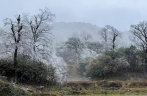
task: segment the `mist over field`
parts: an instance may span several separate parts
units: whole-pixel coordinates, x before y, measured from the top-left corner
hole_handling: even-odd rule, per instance
[[[45,1],[37,0],[10,0],[12,1],[4,0],[0,0],[1,5],[0,8],[0,81],[0,96],[38,96],[43,95],[48,96],[81,95],[94,95],[99,96],[112,94],[117,96],[126,95],[146,95],[147,93],[147,45],[147,5],[146,7],[147,1],[143,0],[92,0],[43,0]]]

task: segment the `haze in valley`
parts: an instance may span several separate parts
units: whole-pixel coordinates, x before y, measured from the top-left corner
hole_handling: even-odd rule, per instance
[[[55,18],[52,23],[52,28],[50,32],[54,35],[54,47],[56,47],[57,42],[58,44],[66,41],[75,34],[75,35],[79,35],[85,32],[86,33],[90,33],[92,36],[92,41],[101,41],[101,39],[98,33],[100,29],[105,27],[107,25],[113,26],[115,28],[119,31],[122,35],[119,41],[119,46],[128,46],[133,43],[131,42],[129,38],[131,35],[129,31],[130,29],[130,25],[135,24],[137,24],[142,21],[147,20],[147,5],[146,7],[147,1],[145,0],[0,0],[0,5],[1,3],[0,10],[1,13],[0,18],[1,22],[0,23],[0,27],[4,29],[4,24],[3,20],[7,18],[10,18],[14,20],[17,15],[22,15],[25,13],[32,15],[37,14],[39,9],[44,9],[45,7],[49,9],[51,13],[55,14]]]

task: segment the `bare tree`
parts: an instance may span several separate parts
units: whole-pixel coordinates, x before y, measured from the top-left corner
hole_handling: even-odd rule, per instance
[[[84,30],[83,30],[80,35],[81,36],[81,40],[85,42],[89,42],[87,41],[92,40],[93,36],[92,38],[92,35]]]
[[[106,27],[100,29],[99,32],[99,34],[104,42],[105,51],[106,50],[107,50],[110,44],[112,50],[114,50],[116,47],[116,42],[118,39],[116,38],[121,37],[121,33],[116,29],[112,26],[108,25],[104,26]]]
[[[31,41],[32,45],[32,47],[33,51],[32,49],[33,59],[35,59],[40,58],[45,59],[47,60],[51,54],[51,51],[49,50],[51,47],[51,43],[53,38],[51,32],[50,33],[51,27],[51,23],[53,22],[55,15],[53,14],[46,8],[45,10],[40,10],[40,13],[36,15],[32,16],[32,18],[28,18],[30,17],[27,15],[24,16],[24,20],[29,30],[28,31],[29,36],[32,42]],[[30,33],[32,33],[30,36],[29,32]],[[40,54],[37,54],[38,53]],[[36,57],[37,56],[39,57]]]
[[[105,27],[100,29],[99,32],[99,33],[101,37],[104,41],[104,42],[108,42],[109,30],[111,26],[110,25],[106,25]]]
[[[145,60],[145,64],[147,64],[147,27],[147,22],[145,21],[141,22],[139,24],[135,25],[131,25],[131,30],[130,31],[132,34],[133,35],[131,39],[135,42],[137,46],[143,50],[146,56],[145,55],[146,58],[144,58]]]
[[[121,33],[116,29],[114,27],[110,27],[111,29],[111,37],[112,35],[111,39],[112,45],[112,49],[113,51],[116,47],[116,42],[118,39],[116,38],[121,37]]]
[[[111,26],[110,25],[106,25],[103,29],[102,27],[98,32],[98,36],[99,34],[104,45],[104,49],[107,50],[109,49],[109,44],[108,46],[109,38],[110,30],[109,30]]]
[[[20,15],[16,18],[16,21],[12,21],[14,20],[8,18],[6,19],[5,20],[4,24],[6,25],[4,26],[9,26],[9,27],[11,31],[9,33],[8,31],[7,37],[11,37],[11,40],[13,44],[10,44],[14,46],[10,46],[14,48],[13,58],[13,62],[15,70],[15,82],[18,82],[16,81],[17,79],[17,72],[16,71],[18,63],[17,57],[18,59],[18,51],[20,47],[20,43],[22,39],[22,35],[24,31],[23,30],[23,25]]]

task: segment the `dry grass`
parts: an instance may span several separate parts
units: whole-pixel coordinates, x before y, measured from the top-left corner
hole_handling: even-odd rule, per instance
[[[132,96],[137,95],[144,96],[142,95],[146,96],[147,94],[147,81],[126,81],[128,82],[120,81],[108,81],[102,80],[100,81],[85,81],[81,82],[83,81],[73,82],[68,82],[67,81],[66,86],[69,87],[73,88],[73,90],[76,90],[80,92],[80,94],[83,94],[84,96],[88,94],[89,96],[98,95],[96,96],[101,95],[99,96],[105,95],[109,96],[110,93],[110,96],[123,96],[121,95],[126,96],[124,95],[129,96],[129,95]]]
[[[53,86],[45,87],[43,94],[41,93],[43,92],[34,91],[33,93],[29,93],[28,91],[29,96],[73,96],[71,95],[78,96],[76,95],[81,96],[79,95],[86,96],[104,96],[132,96],[136,95],[143,96],[147,96],[147,81],[115,81],[110,81],[102,80],[100,81],[75,81],[68,82],[63,86]],[[39,86],[22,85],[30,89],[34,90]],[[0,79],[0,84],[3,85],[5,85],[5,82],[1,80]]]

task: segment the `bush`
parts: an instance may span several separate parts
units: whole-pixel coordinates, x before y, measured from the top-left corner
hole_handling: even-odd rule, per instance
[[[96,59],[91,60],[89,65],[87,67],[87,71],[88,69],[87,74],[87,75],[93,77],[93,78],[96,77],[102,77],[108,73],[110,72],[108,71],[111,71],[109,67],[108,66],[109,62],[111,62],[111,58],[107,56],[103,56],[105,55],[101,56],[100,56]]]
[[[105,51],[105,55],[109,56],[114,60],[118,58],[121,58],[126,59],[126,60],[130,65],[129,71],[132,72],[144,72],[145,68],[142,68],[146,66],[143,66],[145,62],[144,62],[146,57],[147,57],[143,51],[137,49],[135,46],[131,45],[131,46],[126,48],[122,47],[121,47],[118,49],[114,51],[115,50]]]
[[[25,55],[19,55],[17,68],[16,71],[18,76],[17,81],[21,83],[34,84],[53,84],[55,81],[55,69],[54,67],[50,65],[48,66],[45,64],[39,61],[33,61],[29,56]],[[14,72],[15,72],[12,62],[12,60],[5,59],[1,59],[0,62],[0,70],[1,74],[8,77],[8,79],[14,78]]]
[[[129,68],[129,63],[123,58],[117,58],[113,60],[110,56],[103,55],[101,56],[100,56],[96,59],[91,60],[90,64],[88,66],[87,75],[93,78],[101,77],[105,78],[104,77],[114,74],[118,74],[118,72],[123,70]]]

